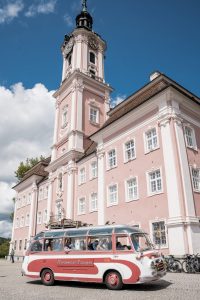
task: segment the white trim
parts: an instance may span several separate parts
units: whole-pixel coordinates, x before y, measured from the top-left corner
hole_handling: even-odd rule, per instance
[[[91,212],[97,212],[98,210],[98,193],[96,192],[92,192],[91,194],[90,192],[89,203],[89,212],[93,213]],[[92,195],[95,194],[96,194],[97,197],[96,202],[96,208],[94,209],[92,209]]]
[[[193,178],[192,170],[198,171],[199,173],[199,182],[200,180],[200,167],[198,167],[190,166],[191,179],[192,183],[193,191],[196,193],[200,193],[200,181],[199,184],[199,189],[197,189],[194,187],[194,183]]]
[[[189,124],[185,124],[183,125],[184,129],[184,135],[186,146],[186,147],[197,151],[197,146],[195,132],[194,128]],[[189,145],[188,142],[186,132],[186,128],[191,130],[191,133],[192,145]]]
[[[165,229],[166,245],[164,246],[159,246],[159,249],[165,249],[169,248],[168,238],[167,231],[167,227],[166,223],[167,225],[166,219],[162,218],[157,218],[153,220],[149,220],[150,236],[151,240],[155,246],[158,246],[154,243],[153,236],[153,223],[157,223],[164,222],[165,228]]]
[[[123,143],[123,153],[124,163],[127,163],[131,161],[136,159],[136,139],[134,138],[128,138],[128,140]],[[134,155],[135,153],[134,157],[133,157],[129,159],[126,158],[126,150],[127,152],[126,148],[126,144],[131,142],[132,140],[134,143]]]
[[[80,168],[79,166],[78,177],[78,185],[80,185],[85,184],[87,180],[86,175],[86,166],[81,166]],[[82,182],[81,175],[81,170],[85,169],[83,170],[85,170],[85,176],[83,181]]]
[[[138,176],[132,176],[128,178],[127,177],[124,181],[125,193],[125,202],[130,202],[139,200],[139,189],[138,180]],[[128,199],[128,195],[127,184],[127,182],[134,179],[136,179],[137,193],[137,197],[132,199]]]
[[[147,197],[156,195],[160,194],[164,192],[163,185],[163,179],[162,168],[161,166],[159,167],[154,167],[150,170],[146,171],[146,175],[147,191]],[[157,172],[155,171],[160,171],[161,186],[161,190],[160,191],[152,192],[150,186],[150,180],[149,180],[150,178],[149,177],[150,173]]]
[[[98,120],[100,120],[99,115],[100,115],[100,111],[98,107],[96,106],[94,105],[96,104],[89,104],[89,121],[90,123],[95,125],[99,125],[100,121]],[[91,120],[91,109],[92,109],[97,112],[96,117],[96,121]]]
[[[106,168],[107,172],[109,170],[111,170],[117,167],[117,148],[113,148],[111,149],[106,152]],[[109,161],[109,153],[114,150],[115,152],[115,165],[111,167],[110,168]]]
[[[98,176],[98,164],[97,160],[92,160],[90,163],[89,167],[90,171],[90,180],[96,179]],[[96,163],[94,164],[96,164],[96,176],[93,176],[92,172],[93,173],[92,171],[94,169],[92,168],[92,164]]]
[[[86,196],[82,196],[78,198],[78,204],[77,215],[85,215],[86,213]],[[79,203],[81,199],[84,199],[85,203],[85,208],[84,212],[80,212],[80,208],[79,204],[81,203]]]
[[[119,200],[118,197],[118,183],[112,183],[108,185],[107,188],[107,207],[115,206],[118,205]],[[115,186],[115,184],[117,188],[116,191],[116,202],[114,203],[110,203],[110,192],[109,194],[110,190],[109,191],[110,187]]]
[[[144,153],[147,154],[160,148],[159,143],[158,128],[158,126],[149,126],[149,128],[148,128],[143,132],[144,148]],[[155,129],[156,131],[157,145],[156,147],[152,147],[151,149],[148,148],[147,141],[147,134],[153,130]]]

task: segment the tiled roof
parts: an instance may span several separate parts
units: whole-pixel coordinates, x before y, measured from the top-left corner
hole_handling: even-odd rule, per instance
[[[46,171],[45,170],[45,169],[48,165],[50,163],[51,157],[49,157],[45,159],[40,161],[34,166],[31,169],[27,171],[22,179],[17,185],[24,181],[33,175],[37,175],[43,177],[44,177],[48,176],[48,172]]]

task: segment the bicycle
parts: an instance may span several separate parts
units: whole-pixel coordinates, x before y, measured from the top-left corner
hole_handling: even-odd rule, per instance
[[[192,254],[194,255],[187,254],[183,262],[182,263],[182,268],[185,273],[195,273],[200,272],[200,261],[199,254]]]
[[[165,256],[164,258],[167,270],[167,271],[172,272],[182,272],[182,267],[181,262],[177,259],[173,257],[175,256],[171,255],[168,255],[170,256]]]

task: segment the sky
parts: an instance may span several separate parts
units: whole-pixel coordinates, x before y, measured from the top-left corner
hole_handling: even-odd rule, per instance
[[[10,237],[12,225],[9,216],[13,209],[13,199],[15,192],[10,188],[17,182],[14,173],[21,161],[25,161],[27,157],[49,156],[53,138],[54,114],[54,100],[52,96],[54,92],[60,86],[62,70],[62,58],[60,49],[65,34],[70,34],[75,27],[75,18],[81,9],[81,0],[0,0],[0,236]],[[113,104],[117,104],[131,94],[139,89],[149,81],[149,76],[153,71],[158,70],[165,74],[196,95],[200,96],[200,16],[200,0],[114,0],[87,0],[88,10],[93,18],[93,30],[99,34],[107,43],[107,49],[105,63],[105,79],[114,89],[111,98]]]

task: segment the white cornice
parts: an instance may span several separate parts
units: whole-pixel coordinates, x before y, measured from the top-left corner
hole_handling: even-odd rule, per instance
[[[12,188],[19,193],[20,192],[29,187],[34,183],[38,183],[43,177],[44,176],[35,175],[33,175],[29,177],[25,180],[19,183],[15,186]]]

